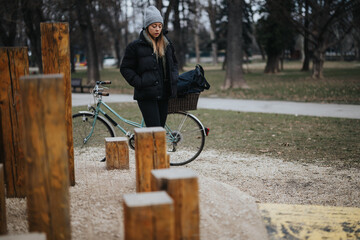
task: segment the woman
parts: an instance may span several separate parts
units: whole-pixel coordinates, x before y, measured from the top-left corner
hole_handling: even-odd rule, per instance
[[[127,46],[120,68],[120,72],[128,83],[134,87],[134,99],[137,101],[147,127],[152,127],[159,126],[164,127],[166,121],[167,115],[168,102],[169,98],[176,97],[177,88],[178,70],[177,62],[173,46],[169,39],[164,35],[163,26],[163,19],[158,9],[153,6],[149,6],[145,12],[144,27],[140,34],[139,38]]]

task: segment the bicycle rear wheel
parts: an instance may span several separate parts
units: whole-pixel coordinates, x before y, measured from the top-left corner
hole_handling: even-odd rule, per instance
[[[166,126],[165,126],[167,133],[167,146],[168,152],[170,156],[170,165],[177,166],[186,164],[192,161],[198,157],[202,150],[204,146],[205,142],[205,132],[203,126],[199,120],[191,114],[184,112],[177,112],[173,113],[169,113],[167,117]]]
[[[88,140],[84,144],[84,139],[88,137],[92,131],[94,120],[94,114],[89,112],[83,113],[77,113],[72,116],[73,135],[74,149],[74,155],[75,161],[81,158],[85,158],[88,160],[105,160],[105,154],[106,156],[105,147],[105,138],[110,137],[116,136],[113,130],[106,121],[99,117],[97,117],[96,122],[93,133]]]

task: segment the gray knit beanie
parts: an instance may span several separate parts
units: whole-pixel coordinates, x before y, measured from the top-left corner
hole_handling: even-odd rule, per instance
[[[144,23],[144,28],[148,27],[150,24],[154,23],[158,23],[158,22],[163,24],[163,19],[160,12],[156,7],[152,6],[150,6],[145,10]]]

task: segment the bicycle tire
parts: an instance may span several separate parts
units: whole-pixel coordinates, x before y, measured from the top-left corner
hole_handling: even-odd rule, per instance
[[[203,149],[205,142],[205,130],[201,122],[194,116],[186,112],[176,112],[168,114],[165,128],[167,132],[167,146],[168,152],[170,156],[170,165],[174,166],[178,166],[187,164],[196,159],[199,155]]]
[[[92,128],[95,115],[89,112],[85,112],[81,113],[73,114],[72,118],[74,150],[74,156],[75,160],[85,154],[86,158],[90,160],[98,160],[105,161],[106,152],[105,147],[105,137],[115,137],[115,133],[112,127],[104,120],[98,116],[96,120],[94,131],[88,141],[84,144],[84,140],[90,133]]]

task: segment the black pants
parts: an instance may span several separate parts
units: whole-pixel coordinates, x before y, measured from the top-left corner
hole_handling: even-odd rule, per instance
[[[164,99],[162,100],[138,100],[138,105],[142,113],[142,115],[144,119],[146,127],[164,127],[166,122],[168,106],[168,99]]]

